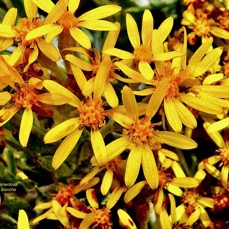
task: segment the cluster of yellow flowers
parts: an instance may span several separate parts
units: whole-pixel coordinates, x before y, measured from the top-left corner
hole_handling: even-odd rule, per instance
[[[18,17],[16,8],[10,8],[0,25],[0,68],[0,116],[1,136],[5,151],[14,147],[9,141],[4,142],[7,135],[12,135],[20,142],[22,151],[30,148],[32,134],[42,139],[43,144],[55,148],[51,151],[53,175],[65,165],[72,169],[71,175],[53,181],[58,193],[47,193],[49,202],[36,201],[34,211],[37,215],[29,221],[24,209],[19,211],[18,229],[35,227],[43,220],[56,220],[62,228],[74,229],[78,228],[83,229],[139,228],[143,229],[152,228],[217,228],[217,214],[229,208],[229,186],[228,182],[229,164],[228,127],[229,89],[227,64],[229,63],[229,26],[228,22],[229,12],[225,7],[199,0],[183,1],[185,9],[179,30],[173,31],[174,19],[169,16],[155,29],[153,16],[149,8],[143,11],[141,29],[131,14],[123,12],[119,5],[104,5],[78,15],[81,0],[58,0],[56,4],[49,0],[24,0],[26,17],[22,18]],[[123,26],[114,19],[117,14],[124,14],[127,35],[132,48],[124,50],[116,47]],[[93,38],[89,31],[104,31],[105,37],[102,47],[94,47]],[[201,133],[214,145],[205,144],[203,149],[196,143]],[[17,168],[17,174],[26,180],[31,179],[23,173],[23,166]],[[189,164],[185,158],[191,159],[191,155],[198,160],[191,171],[194,160]],[[35,155],[41,158],[47,153],[41,151]],[[10,122],[14,123],[15,129],[7,126]],[[226,226],[227,221],[219,220],[222,225]],[[199,150],[211,152],[208,156]],[[204,155],[195,156],[197,152]],[[10,54],[3,51],[11,50]],[[206,185],[212,187],[207,190]]]

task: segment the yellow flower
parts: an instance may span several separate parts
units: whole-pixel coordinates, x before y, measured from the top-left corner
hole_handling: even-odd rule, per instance
[[[117,68],[114,63],[115,59],[112,61],[109,55],[101,54],[98,50],[94,48],[92,53],[88,50],[83,49],[80,47],[73,48],[68,48],[67,50],[75,51],[81,54],[86,56],[87,60],[89,59],[91,63],[81,60],[83,59],[71,54],[66,55],[65,58],[67,60],[71,63],[71,68],[76,81],[84,96],[88,96],[93,93],[94,87],[99,86],[108,104],[112,107],[116,107],[119,101],[113,86],[112,87],[112,82],[117,83],[116,80],[119,76],[113,71]],[[115,23],[117,30],[113,31],[109,31],[103,46],[103,50],[107,48],[114,47],[118,37],[120,30],[120,23]],[[87,71],[87,77],[90,80],[87,80],[82,71]]]
[[[90,189],[86,190],[86,194],[87,200],[88,201],[90,205],[89,209],[90,213],[86,214],[85,218],[84,218],[79,227],[79,229],[90,228],[90,226],[94,227],[98,227],[106,229],[112,229],[113,227],[113,223],[111,219],[111,210],[116,203],[120,198],[124,190],[124,188],[116,187],[110,195],[108,200],[105,206],[101,208],[99,207],[99,203],[96,196],[95,191],[94,189]],[[78,218],[78,214],[76,213],[72,215]],[[70,209],[68,210],[72,210],[74,209]],[[70,213],[71,214],[71,211],[69,211]]]
[[[95,177],[84,183],[83,185],[79,184],[75,186],[71,185],[68,185],[64,187],[60,186],[59,187],[59,191],[57,194],[53,195],[53,197],[51,201],[45,203],[41,203],[35,206],[34,210],[35,210],[39,211],[48,209],[46,212],[40,215],[33,220],[33,224],[37,224],[40,221],[46,219],[58,220],[59,221],[66,227],[70,226],[68,211],[72,214],[76,212],[78,213],[78,218],[83,219],[86,215],[87,214],[83,211],[86,211],[86,207],[83,202],[78,199],[75,195],[82,191],[87,190],[94,186],[99,182],[99,177]]]
[[[64,31],[69,31],[71,37],[82,46],[88,49],[92,48],[91,47],[91,42],[87,34],[79,28],[86,28],[86,29],[102,31],[116,30],[116,26],[111,22],[101,19],[112,15],[120,11],[121,7],[114,5],[107,5],[96,8],[85,13],[77,17],[74,15],[80,4],[80,0],[60,0],[55,4],[50,0],[32,0],[39,8],[48,13],[48,14],[44,21],[44,25],[39,28],[33,30],[26,36],[26,40],[30,40],[41,36],[42,35],[47,34],[47,41],[52,41],[56,36],[60,34]],[[67,39],[67,37],[64,38]]]
[[[194,212],[189,216],[188,216],[185,214],[180,214],[180,209],[176,207],[176,204],[174,196],[170,194],[168,194],[170,202],[170,217],[168,214],[165,208],[163,208],[159,214],[159,218],[161,226],[162,229],[166,229],[179,228],[191,229],[193,224],[198,220],[200,215],[200,211],[198,210]]]
[[[181,53],[175,52],[176,51],[161,55],[163,54],[156,52],[154,46],[161,44],[161,46],[169,34],[172,28],[173,24],[173,18],[171,17],[167,18],[160,26],[157,31],[160,33],[160,43],[155,42],[155,38],[153,28],[153,16],[149,10],[145,10],[143,16],[142,23],[141,36],[140,40],[140,35],[138,29],[137,24],[134,19],[130,14],[126,13],[126,19],[127,33],[132,46],[134,50],[133,53],[115,48],[109,48],[103,51],[106,54],[116,56],[124,60],[124,63],[137,68],[147,80],[153,79],[154,73],[150,66],[151,63],[156,60],[160,61],[164,61],[172,58],[181,55]]]
[[[17,44],[17,48],[13,52],[8,61],[11,66],[15,65],[19,61],[23,60],[23,64],[26,65],[23,71],[27,71],[31,63],[37,60],[40,51],[44,55],[54,62],[58,61],[60,57],[57,49],[53,45],[48,43],[43,37],[44,33],[37,37],[33,39],[27,40],[25,38],[28,33],[36,28],[40,28],[43,24],[40,18],[37,17],[37,7],[32,0],[25,0],[24,4],[27,17],[25,18],[20,18],[16,26],[13,26],[17,16],[17,10],[13,8],[9,10],[2,24],[0,24],[0,32],[2,28],[8,33],[10,33],[10,35],[3,33],[0,34],[2,46],[4,49],[15,43]],[[51,26],[45,26],[50,27]]]
[[[68,91],[69,97],[71,100],[69,104],[77,108],[78,113],[76,117],[71,118],[55,126],[45,135],[44,140],[45,143],[52,143],[64,138],[54,155],[52,163],[53,168],[56,169],[64,162],[78,142],[84,129],[89,127],[91,141],[94,154],[99,166],[104,166],[107,162],[107,154],[103,137],[99,129],[104,126],[106,121],[106,117],[109,117],[109,111],[106,111],[104,107],[104,103],[101,99],[102,92],[98,84],[94,89],[93,96],[85,97],[85,101],[81,101],[72,93],[66,89],[64,90]],[[43,83],[44,87],[48,89],[52,94],[61,89],[60,88],[57,83],[54,86],[54,82],[50,80],[45,80]]]
[[[18,222],[18,227],[16,228],[21,229],[28,229],[30,228],[29,223],[28,217],[26,213],[22,208],[20,211],[19,209]]]
[[[174,131],[181,132],[183,124],[192,129],[197,126],[196,118],[187,106],[209,114],[221,114],[223,111],[223,107],[229,107],[229,102],[224,98],[228,98],[228,85],[218,85],[208,84],[206,80],[201,86],[201,76],[207,72],[220,58],[222,52],[221,48],[216,48],[207,52],[213,42],[212,38],[207,39],[206,42],[199,47],[189,60],[187,65],[186,60],[187,44],[186,33],[184,29],[184,44],[180,47],[180,51],[184,53],[184,56],[175,58],[171,61],[161,62],[163,61],[155,61],[155,78],[149,81],[142,80],[143,76],[139,73],[121,63],[116,63],[117,66],[128,76],[136,82],[143,83],[152,86],[153,84],[153,88],[148,88],[133,92],[138,95],[147,95],[152,94],[158,101],[158,106],[160,106],[163,101],[164,112],[169,124]],[[157,37],[159,43],[160,36]],[[158,86],[162,89],[157,90]]]
[[[104,173],[100,189],[102,195],[107,195],[107,194],[111,188],[114,181],[115,180],[121,188],[120,182],[121,183],[123,182],[122,178],[123,178],[126,162],[124,159],[123,161],[120,155],[115,158],[111,160],[110,160],[109,156],[111,155],[107,155],[108,162],[107,163],[107,164],[101,167],[98,164],[94,157],[91,160],[93,166],[94,166],[90,172],[84,177],[81,179],[80,184],[82,184],[86,182],[99,173],[102,172]],[[106,170],[105,172],[103,171]]]
[[[223,146],[225,147],[220,148],[217,150],[216,151],[217,154],[208,158],[204,159],[198,166],[198,169],[204,169],[210,174],[217,179],[221,181],[224,188],[227,189],[229,188],[229,181],[228,177],[229,173],[229,146],[227,145]],[[219,170],[220,168],[221,170],[221,171]]]
[[[1,59],[1,63],[8,71],[7,75],[10,75],[10,82],[9,84],[13,91],[10,93],[6,91],[1,93],[5,106],[0,111],[0,126],[2,126],[10,120],[22,107],[23,111],[19,133],[19,140],[23,147],[26,147],[28,142],[30,133],[32,129],[33,123],[33,107],[35,106],[41,109],[43,103],[47,104],[56,105],[61,105],[69,102],[70,98],[64,94],[62,89],[66,89],[60,85],[60,90],[53,93],[47,93],[39,94],[39,90],[43,89],[43,82],[36,78],[29,78],[28,82],[24,81],[21,75],[17,72],[15,68],[11,67],[8,63]],[[11,102],[7,105],[6,102]]]
[[[115,112],[115,108],[110,117],[123,126],[123,136],[107,145],[107,154],[114,158],[126,149],[130,150],[129,156],[128,156],[125,174],[125,182],[128,187],[132,186],[136,180],[142,163],[144,175],[150,187],[153,189],[157,188],[159,183],[159,178],[157,166],[154,155],[154,153],[161,149],[161,145],[164,143],[174,147],[177,147],[183,149],[191,149],[197,147],[197,144],[191,139],[183,135],[177,133],[166,131],[158,131],[153,128],[158,125],[159,127],[160,123],[151,123],[151,119],[157,111],[159,102],[157,97],[152,96],[147,107],[145,117],[139,117],[139,114],[135,97],[131,89],[124,85],[122,92],[122,99],[126,112],[126,114]],[[156,89],[161,90],[161,87]],[[162,89],[164,86],[162,83]]]
[[[200,4],[198,9],[198,4],[195,5],[195,6],[191,4],[184,12],[183,14],[183,18],[181,22],[182,25],[186,26],[192,30],[192,32],[188,35],[188,39],[190,43],[192,45],[196,43],[198,37],[200,37],[203,43],[209,36],[214,36],[225,39],[229,39],[229,32],[219,27],[217,23],[214,19],[211,10],[208,9],[216,7],[212,4],[206,2],[205,4]]]

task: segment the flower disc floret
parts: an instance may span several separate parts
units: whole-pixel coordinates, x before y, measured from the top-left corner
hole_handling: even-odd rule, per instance
[[[21,87],[19,87],[19,89],[16,93],[12,95],[12,99],[13,99],[15,104],[19,106],[17,107],[22,107],[26,108],[27,107],[31,107],[38,102],[38,96],[37,92],[33,88],[28,85],[24,85]]]
[[[136,119],[129,128],[128,130],[128,134],[131,140],[135,143],[139,145],[149,144],[152,148],[157,149],[158,147],[157,142],[154,138],[154,137],[156,133],[153,127],[160,124],[152,124],[148,118],[146,117],[145,117],[141,119]]]
[[[110,209],[106,207],[102,208],[104,209],[97,209],[93,208],[92,211],[95,215],[95,217],[94,224],[92,228],[96,228],[111,229],[113,225],[110,219],[111,215],[110,213]]]
[[[78,21],[76,17],[75,18],[74,14],[69,11],[66,11],[59,19],[57,23],[61,26],[66,29],[75,28],[73,27],[78,27]]]
[[[74,196],[74,193],[72,187],[68,187],[70,186],[62,188],[61,188],[57,194],[55,195],[53,199],[55,199],[57,201],[63,206],[67,203],[69,203],[70,199]]]
[[[84,126],[89,127],[94,130],[96,130],[101,127],[105,125],[105,119],[106,113],[103,107],[103,103],[102,100],[96,100],[89,98],[85,101],[87,102],[82,103],[80,107],[79,107],[81,123],[81,126],[84,127]]]
[[[152,50],[151,52],[151,47],[144,45],[142,45],[138,47],[134,50],[134,59],[137,65],[140,61],[143,61],[148,63],[151,63],[153,61]]]
[[[229,146],[227,146],[221,149],[219,149],[220,154],[221,158],[221,163],[225,166],[229,166]]]
[[[31,31],[41,26],[42,26],[42,20],[41,22],[40,18],[35,18],[32,20],[30,20],[26,18],[21,18],[18,24],[13,28],[16,30],[17,34],[14,40],[19,44],[23,45],[25,47],[29,46],[35,41],[33,40],[25,40],[26,35]]]

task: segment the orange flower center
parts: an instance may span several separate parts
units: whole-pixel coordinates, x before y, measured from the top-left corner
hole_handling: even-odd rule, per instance
[[[155,138],[156,132],[154,129],[154,126],[160,125],[159,123],[155,124],[152,124],[148,118],[149,117],[145,117],[141,119],[138,119],[132,123],[128,130],[128,134],[131,140],[135,143],[139,145],[149,144],[153,149],[157,149],[161,146],[159,145]]]
[[[24,108],[28,107],[32,107],[32,105],[36,104],[38,101],[38,96],[37,92],[33,88],[28,85],[23,85],[25,86],[19,87],[19,89],[16,93],[12,95],[12,99],[14,100],[15,104],[16,104],[20,107],[24,107]]]
[[[62,206],[66,204],[67,203],[69,203],[71,197],[72,198],[74,196],[73,189],[70,187],[64,187],[66,188],[61,188],[59,192],[55,195],[53,199],[54,199],[59,202]]]
[[[116,171],[116,170],[118,166],[122,160],[121,156],[117,156],[117,157],[107,163],[106,166],[107,169],[111,169],[112,171]]]
[[[114,228],[112,227],[113,225],[110,219],[111,213],[110,215],[110,210],[106,207],[102,209],[92,209],[92,210],[95,215],[95,220],[93,228],[97,228],[97,227],[99,228],[106,229],[110,229]]]
[[[218,209],[219,210],[224,210],[224,209],[229,207],[229,201],[228,192],[220,192],[218,193],[213,196],[214,202],[214,207]]]
[[[153,61],[153,57],[151,47],[143,45],[142,45],[138,47],[134,50],[134,60],[137,65],[140,61],[144,61],[150,63]]]
[[[159,182],[161,187],[166,187],[168,183],[172,181],[172,175],[169,173],[165,173],[165,171],[161,170],[159,170]]]
[[[69,29],[74,27],[78,27],[78,20],[71,12],[67,11],[59,18],[57,23],[61,26],[66,29]]]
[[[32,20],[30,20],[26,18],[21,18],[18,24],[14,28],[17,32],[17,34],[14,40],[15,40],[15,42],[24,46],[25,47],[27,47],[34,43],[34,41],[37,39],[27,41],[25,40],[25,36],[31,31],[38,27],[42,26],[42,20],[41,22],[40,18],[35,18]]]
[[[229,166],[229,146],[227,146],[219,150],[220,152],[221,159],[221,163],[225,166]]]
[[[101,127],[105,125],[105,119],[106,113],[103,107],[103,103],[102,100],[96,100],[89,98],[88,98],[86,102],[81,104],[80,108],[79,108],[82,127],[86,126],[92,128],[93,130],[97,130],[100,126]]]

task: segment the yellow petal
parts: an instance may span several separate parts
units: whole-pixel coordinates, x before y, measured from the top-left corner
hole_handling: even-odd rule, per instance
[[[81,102],[80,101],[74,94],[64,87],[56,82],[52,80],[44,80],[43,82],[43,86],[49,91],[52,93],[60,94],[64,94],[63,95],[70,98],[72,100],[68,103],[71,105],[75,107],[79,107]]]
[[[56,22],[64,13],[66,10],[68,4],[68,0],[59,0],[46,17],[44,21],[44,24],[52,24]]]
[[[18,229],[28,229],[30,228],[29,223],[28,217],[25,211],[21,209],[20,211],[19,209],[18,222]]]
[[[102,20],[88,20],[80,22],[79,23],[79,27],[88,28],[86,29],[97,31],[102,31],[117,30],[117,28],[114,23],[108,21]]]
[[[219,27],[213,26],[211,26],[210,34],[211,32],[214,36],[222,38],[228,40],[229,38],[229,32]]]
[[[186,221],[186,224],[190,226],[192,226],[200,217],[200,209],[196,209],[188,218]]]
[[[33,0],[33,1],[39,8],[48,13],[54,8],[55,4],[50,0]]]
[[[67,215],[66,209],[66,205],[62,207],[56,200],[53,200],[53,209],[55,214],[57,218],[62,224],[63,225],[66,227],[70,226],[69,225],[69,221]]]
[[[115,121],[121,125],[126,128],[129,128],[132,123],[133,123],[133,119],[128,116],[121,113],[115,112],[111,115],[111,116],[114,121]]]
[[[141,33],[142,41],[143,45],[147,46],[151,46],[150,45],[152,41],[152,34],[154,23],[153,17],[150,11],[151,10],[146,9],[144,12],[142,22],[142,28]]]
[[[24,47],[21,45],[19,45],[13,52],[8,61],[8,63],[12,66],[14,66],[18,60],[19,60],[21,56],[24,51]]]
[[[79,229],[83,229],[90,228],[90,227],[95,221],[96,216],[95,213],[91,213],[87,214],[87,215],[80,224]]]
[[[135,49],[140,46],[140,38],[137,24],[134,19],[131,15],[127,13],[126,16],[126,26],[129,39],[134,49]]]
[[[169,16],[171,17],[169,17],[162,22],[158,29],[158,31],[160,35],[161,41],[164,42],[170,33],[172,29],[174,20],[173,17]]]
[[[131,201],[139,194],[140,194],[143,189],[147,183],[145,180],[143,181],[141,181],[135,184],[130,188],[128,190],[125,194],[124,197],[124,201],[125,203],[129,203]]]
[[[194,76],[193,72],[194,72],[197,66],[203,57],[204,56],[211,45],[213,41],[213,40],[211,37],[207,39],[195,52],[191,57],[189,60],[188,69],[188,74],[190,74]]]
[[[153,76],[154,76],[154,72],[149,64],[150,63],[148,63],[144,61],[140,61],[139,65],[138,66],[139,70],[146,79],[147,80],[152,80]]]
[[[63,28],[61,26],[57,25],[56,26],[52,28],[46,36],[45,40],[47,43],[51,43],[55,37],[57,37],[63,30]]]
[[[159,182],[159,178],[157,166],[152,150],[151,151],[150,147],[146,146],[146,147],[140,149],[142,152],[142,166],[144,175],[147,181],[147,182],[152,189],[156,189],[158,186]]]
[[[67,158],[77,143],[82,134],[83,128],[80,130],[81,129],[76,129],[69,134],[62,142],[56,151],[53,157],[52,163],[52,167],[56,170]]]
[[[182,149],[192,149],[197,147],[197,143],[193,140],[190,138],[186,136],[181,134],[168,131],[160,131],[156,133],[159,135],[159,136],[162,142],[171,146],[176,147]]]
[[[228,177],[229,167],[225,165],[222,167],[222,168],[220,176],[221,177],[221,181],[225,189],[228,189],[229,184],[228,183]]]
[[[45,40],[41,39],[37,42],[37,44],[42,53],[46,56],[51,60],[54,62],[57,62],[60,58],[59,52],[58,51],[53,45],[46,42]]]
[[[146,112],[146,116],[150,117],[151,119],[154,116],[160,107],[162,102],[164,98],[167,93],[169,87],[169,83],[167,78],[161,80],[157,86],[155,90],[148,103],[147,109]]]
[[[198,181],[195,179],[191,177],[176,177],[169,183],[172,185],[177,186],[181,188],[195,188],[199,186],[199,181]]]
[[[19,134],[19,140],[22,146],[25,147],[27,146],[28,141],[32,127],[33,123],[33,116],[31,108],[26,108],[23,113],[20,127]]]
[[[9,92],[3,91],[5,92],[0,92],[0,98],[1,96],[0,105],[3,105],[8,102],[11,98],[11,94]]]
[[[93,189],[90,189],[86,190],[86,194],[87,200],[89,203],[91,207],[96,209],[99,208],[98,200],[97,199],[95,189],[91,188]]]
[[[73,64],[71,64],[71,68],[75,79],[78,85],[81,90],[82,91],[86,82],[87,82],[86,78],[84,74],[81,69]]]
[[[174,185],[170,183],[168,183],[166,189],[171,193],[176,196],[182,197],[183,193],[183,192],[180,187]]]
[[[33,19],[37,17],[37,10],[38,12],[37,8],[37,6],[36,3],[35,5],[33,1],[29,0],[24,0],[24,6],[26,13],[28,19]]]
[[[127,137],[121,137],[113,141],[107,145],[106,144],[106,148],[108,160],[109,161],[113,159],[122,153],[127,147],[130,143],[129,137],[125,136]]]
[[[44,138],[44,140],[45,144],[55,142],[63,138],[78,128],[80,124],[81,123],[79,118],[72,118],[70,119],[65,121],[52,128],[52,129],[47,132]]]
[[[24,70],[24,72],[28,71],[29,68],[32,63],[36,61],[39,54],[38,47],[35,45],[29,56],[28,63],[25,67]]]
[[[181,100],[189,106],[197,110],[211,114],[221,114],[222,112],[222,107],[219,106],[209,102],[208,100],[207,102],[205,98],[205,100],[189,94],[180,94],[180,96]],[[206,96],[204,97],[208,99]]]
[[[66,210],[73,216],[79,219],[84,219],[85,218],[87,214],[84,212],[83,212],[71,207],[67,207]]]
[[[193,129],[194,128],[197,126],[197,122],[195,117],[188,108],[181,103],[178,99],[174,98],[173,100],[173,104],[176,108],[176,110],[180,119],[182,123],[188,127]]]
[[[2,24],[8,25],[9,26],[14,25],[15,22],[17,18],[17,8],[12,7],[12,8],[9,9],[6,13],[2,21]],[[25,2],[24,5],[26,4]]]
[[[93,168],[89,173],[88,172],[86,176],[81,179],[79,184],[82,186],[82,185],[86,183],[98,174],[102,169],[103,168],[97,167]]]
[[[209,217],[207,212],[206,211],[203,207],[200,207],[200,219],[205,228],[209,227],[211,223],[211,221]]]
[[[118,201],[125,190],[126,188],[124,187],[116,186],[110,195],[106,205],[108,209],[111,209]]]
[[[0,36],[6,38],[12,38],[16,37],[16,33],[12,28],[11,26],[4,24],[0,24],[0,34],[1,34]]]
[[[207,129],[209,133],[216,132],[221,130],[229,126],[229,117],[227,117],[223,119],[218,121],[211,124],[210,125]]]
[[[104,97],[105,97],[108,104],[113,108],[118,106],[119,101],[115,91],[112,85],[109,81],[106,81],[105,87],[104,90]]]
[[[176,109],[176,106],[174,105],[174,101],[171,97],[171,99],[167,98],[169,99],[164,99],[164,106],[165,114],[169,124],[175,132],[181,132],[182,128],[182,124]]]
[[[103,52],[103,53],[111,56],[115,56],[120,58],[121,59],[133,59],[133,54],[127,51],[115,48],[107,48],[109,49],[105,49]]]
[[[71,28],[70,29],[70,33],[73,38],[82,46],[87,49],[90,49],[91,47],[91,42],[87,34],[80,29],[75,27]]]
[[[38,100],[43,103],[53,105],[62,105],[68,103],[70,100],[71,99],[60,94],[48,93],[44,93],[39,95],[38,96]]]
[[[69,11],[74,14],[77,9],[78,9],[80,2],[80,0],[69,0],[68,7]]]
[[[131,187],[135,182],[138,176],[139,171],[140,169],[142,157],[142,151],[141,147],[135,146],[131,149],[131,150],[128,157],[126,166],[125,175],[125,183],[127,187]]]
[[[12,106],[9,108],[6,107],[1,109],[0,112],[0,126],[2,126],[10,120],[20,108],[21,107],[14,106]]]
[[[163,207],[162,211],[161,211],[159,216],[160,220],[161,228],[164,229],[172,229],[172,227],[168,214],[164,208]]]
[[[114,14],[118,12],[122,9],[120,6],[116,5],[105,5],[96,8],[85,13],[79,17],[77,18],[80,20],[93,20],[105,18]]]
[[[99,66],[99,68],[96,74],[94,84],[94,99],[98,99],[101,98],[102,93],[103,94],[107,79],[108,79],[109,75],[109,73],[111,65],[111,61],[109,57],[105,57],[102,61]]]
[[[99,166],[104,166],[108,162],[107,158],[107,154],[105,145],[104,140],[99,130],[93,131],[92,129],[91,132],[91,137],[92,149],[93,147],[94,154]]]
[[[121,223],[121,225],[125,226],[126,228],[133,229],[137,229],[136,225],[135,224],[131,218],[124,210],[120,209],[117,211],[119,218],[119,219]]]
[[[93,68],[92,64],[82,60],[81,59],[74,56],[70,54],[67,54],[65,57],[66,60],[70,62],[70,63],[83,70],[88,71],[92,71],[93,69]]]
[[[138,117],[138,113],[137,104],[134,93],[133,92],[129,87],[125,86],[124,86],[122,90],[122,98],[123,104],[125,108],[128,115],[134,120]]]
[[[105,173],[103,177],[102,183],[101,186],[101,191],[102,195],[106,195],[110,189],[113,179],[113,175],[114,175],[112,170],[110,169],[108,169]]]
[[[43,36],[51,31],[55,26],[56,25],[50,24],[46,24],[48,25],[44,25],[32,30],[26,35],[25,40],[30,40]]]

